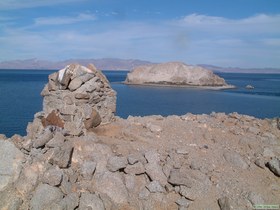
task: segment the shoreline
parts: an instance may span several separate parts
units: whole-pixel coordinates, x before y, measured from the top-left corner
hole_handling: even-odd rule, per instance
[[[216,90],[234,89],[238,88],[237,87],[233,85],[221,86],[205,86],[187,85],[169,84],[165,84],[149,83],[145,83],[141,84],[137,83],[131,83],[127,82],[123,81],[125,82],[121,82],[122,84],[134,86],[147,86],[162,87],[166,87],[183,88],[188,88],[199,89]]]

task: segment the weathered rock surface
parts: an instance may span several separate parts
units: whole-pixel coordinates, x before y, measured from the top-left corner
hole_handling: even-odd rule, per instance
[[[216,75],[211,71],[198,66],[193,66],[178,62],[168,62],[170,63],[165,63],[136,67],[132,72],[128,73],[125,83],[127,84],[146,85],[173,85],[188,86],[221,87],[227,88],[231,88],[234,86],[229,86],[224,79]]]

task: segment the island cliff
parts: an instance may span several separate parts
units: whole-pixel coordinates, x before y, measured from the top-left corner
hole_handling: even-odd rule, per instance
[[[233,86],[227,84],[224,79],[216,75],[211,71],[201,67],[197,66],[193,66],[178,62],[170,62],[168,63],[156,64],[152,65],[140,66],[132,70],[132,72],[128,73],[127,77],[125,81],[126,84],[143,85],[165,85],[178,86],[193,87],[216,88],[232,88]]]
[[[15,135],[9,139],[0,134],[0,210],[83,210],[87,209],[98,210],[161,210],[185,209],[192,210],[204,209],[223,210],[237,209],[241,210],[254,209],[256,205],[271,204],[278,209],[280,194],[280,119],[259,119],[249,116],[232,113],[227,115],[223,113],[213,113],[209,115],[194,115],[189,113],[181,116],[153,116],[120,118],[114,115],[116,106],[116,95],[105,76],[92,65],[88,67],[72,64],[57,72],[50,75],[48,83],[42,91],[43,100],[43,111],[35,114],[34,119],[27,127],[27,136]]]

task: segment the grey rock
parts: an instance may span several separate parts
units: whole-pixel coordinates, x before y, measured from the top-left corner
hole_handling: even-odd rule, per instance
[[[250,201],[252,205],[265,204],[265,203],[262,197],[258,193],[254,192],[249,192],[248,196],[248,200]]]
[[[79,194],[77,193],[70,193],[64,197],[59,203],[63,208],[63,210],[72,210],[76,209],[77,206],[78,208],[79,202]]]
[[[146,186],[148,190],[152,193],[161,193],[165,192],[165,190],[161,185],[159,182],[160,181],[153,181],[151,182]]]
[[[53,187],[49,185],[45,184],[40,184],[35,190],[34,194],[30,202],[30,204],[31,210],[43,210],[47,208],[49,206],[54,203],[58,203],[63,197],[63,193],[61,192],[59,188]]]
[[[219,206],[221,210],[231,210],[230,203],[228,197],[221,197],[223,198],[219,198],[218,201]]]
[[[192,181],[189,177],[188,174],[183,173],[178,169],[173,169],[175,170],[171,170],[170,175],[168,181],[170,183],[174,185],[183,185],[189,187],[189,188],[193,186],[193,182]]]
[[[65,140],[65,139],[64,135],[60,132],[56,132],[51,140],[46,143],[46,146],[52,148],[58,147],[62,147]]]
[[[83,83],[83,81],[78,77],[77,77],[72,80],[71,81],[69,84],[68,88],[71,90],[69,91],[73,91],[79,88]]]
[[[280,159],[278,158],[272,158],[267,164],[268,168],[277,176],[280,177]]]
[[[149,123],[145,126],[153,133],[158,133],[162,131],[162,128],[160,126]]]
[[[33,143],[33,147],[38,148],[44,146],[49,140],[53,138],[53,134],[51,130],[49,129],[45,129],[43,134],[40,135],[39,138],[35,139]]]
[[[16,181],[18,178],[22,168],[22,162],[25,160],[24,155],[20,150],[16,148],[14,144],[7,140],[0,140],[0,191],[4,190],[6,186],[7,186],[11,183]]]
[[[61,168],[67,168],[70,163],[72,153],[73,149],[72,145],[69,143],[65,143],[63,147],[58,147],[53,149],[53,153],[49,161],[51,164],[55,164],[59,166]]]
[[[142,199],[146,199],[144,200],[148,199],[149,195],[150,195],[150,191],[148,189],[144,188],[139,194],[139,198]]]
[[[82,210],[86,209],[97,210],[105,210],[104,205],[101,199],[95,194],[91,194],[86,192],[81,194],[79,208],[77,209]]]
[[[38,183],[39,175],[39,167],[43,166],[43,167],[45,166],[37,162],[33,163],[33,164],[25,166],[21,173],[20,177],[16,183],[15,182],[15,187],[18,192],[22,195],[27,195],[34,190]]]
[[[97,163],[96,165],[96,162],[90,161],[86,161],[88,162],[84,162],[81,167],[81,173],[83,177],[87,180],[91,180],[95,171]]]
[[[124,168],[127,166],[128,162],[126,157],[122,157],[114,156],[108,159],[107,167],[110,171],[114,172]]]
[[[145,169],[144,165],[140,162],[138,162],[132,165],[127,165],[125,169],[123,170],[126,172],[124,173],[137,175],[145,173]]]
[[[10,190],[7,190],[0,192],[0,209],[3,210],[19,210],[21,205],[22,205],[23,201],[19,196],[18,198],[18,196],[14,190],[8,189]]]
[[[128,163],[132,165],[138,162],[141,162],[142,164],[146,164],[147,162],[144,156],[140,153],[136,153],[128,155],[127,160],[128,158]]]
[[[180,194],[186,198],[193,201],[198,198],[199,195],[198,194],[195,188],[190,188],[182,185],[181,187],[180,185]]]
[[[244,169],[247,169],[248,167],[248,165],[241,156],[241,155],[233,151],[226,151],[228,152],[224,152],[223,157],[224,155],[225,160],[234,166],[237,167]]]
[[[263,160],[259,159],[257,159],[254,161],[255,165],[256,165],[261,168],[264,169],[265,168],[265,164]]]
[[[63,177],[63,173],[61,169],[57,168],[53,168],[51,169],[47,170],[43,177],[43,182],[52,186],[56,186],[60,185],[61,182]]]
[[[149,152],[148,150],[145,154],[145,158],[147,159],[148,163],[156,163],[156,164],[160,161],[160,157],[159,153],[154,150],[150,150]]]
[[[157,181],[155,180],[159,181],[162,186],[165,186],[167,183],[167,178],[163,172],[161,166],[159,164],[153,163],[149,163],[145,165],[145,168],[146,174],[152,179],[150,180]]]
[[[176,204],[180,205],[178,206],[181,207],[188,207],[190,203],[191,202],[184,197],[179,198],[176,202]]]
[[[92,109],[91,116],[90,114],[89,118],[84,121],[85,128],[88,129],[95,127],[97,127],[102,122],[99,112],[94,109]]]
[[[114,202],[118,204],[125,203],[127,203],[128,199],[128,193],[126,188],[119,173],[115,173],[109,172],[108,171],[100,174],[95,174],[93,181],[95,187],[98,192],[106,194]]]

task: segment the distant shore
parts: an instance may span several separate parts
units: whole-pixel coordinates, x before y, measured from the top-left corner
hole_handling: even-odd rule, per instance
[[[164,87],[187,88],[203,89],[216,90],[233,89],[237,88],[233,85],[219,86],[201,86],[189,85],[165,84],[151,83],[139,84],[129,83],[124,81],[122,84],[134,86],[147,86]]]

